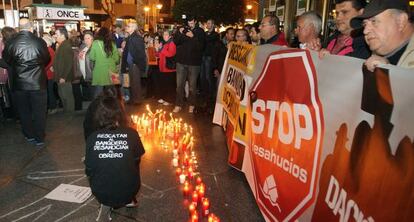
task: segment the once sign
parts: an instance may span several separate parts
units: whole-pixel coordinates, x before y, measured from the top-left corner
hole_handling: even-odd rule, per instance
[[[83,20],[85,19],[83,9],[77,8],[63,8],[43,7],[37,7],[36,9],[36,13],[37,19],[61,20]]]
[[[310,57],[309,52],[297,50],[286,50],[270,54],[264,66],[263,71],[252,88],[250,95],[255,95],[251,108],[251,126],[252,130],[250,151],[254,172],[254,178],[256,185],[255,195],[261,211],[268,221],[293,221],[308,207],[315,201],[316,182],[318,177],[317,173],[323,132],[323,120],[322,109],[318,94],[315,70]]]

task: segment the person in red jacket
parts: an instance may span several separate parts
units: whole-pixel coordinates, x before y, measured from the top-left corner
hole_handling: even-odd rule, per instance
[[[157,95],[161,98],[159,98],[163,105],[169,105],[175,102],[176,89],[176,77],[175,62],[176,46],[172,39],[171,33],[168,29],[163,32],[163,39],[165,43],[161,45],[156,45],[157,51],[157,55],[159,58],[159,66],[160,74],[158,79],[156,83],[157,87],[156,86],[157,91],[156,95]]]
[[[54,50],[51,47],[53,43],[53,39],[48,33],[44,34],[42,38],[46,43],[50,57],[50,61],[45,68],[46,69],[47,79],[47,89],[48,113],[51,114],[55,114],[57,111],[57,97],[55,94],[54,86],[55,86],[54,74],[53,67],[52,67],[55,54]]]
[[[284,46],[288,46],[284,33],[279,30],[280,26],[280,22],[277,16],[269,15],[265,17],[264,17],[261,22],[259,27],[260,31],[261,40],[261,44],[270,44]]]

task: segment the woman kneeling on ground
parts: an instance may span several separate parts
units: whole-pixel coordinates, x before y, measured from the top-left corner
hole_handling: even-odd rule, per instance
[[[97,130],[87,136],[85,160],[86,171],[92,192],[101,205],[97,220],[98,221],[112,220],[110,216],[112,208],[129,207],[133,207],[137,206],[137,202],[136,197],[141,185],[140,178],[140,170],[139,166],[141,157],[145,151],[138,134],[134,129],[128,126],[127,116],[120,101],[116,97],[103,95],[97,98],[87,110],[95,110],[90,117],[93,124]]]

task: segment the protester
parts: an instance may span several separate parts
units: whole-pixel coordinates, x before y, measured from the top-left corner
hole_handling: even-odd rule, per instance
[[[288,44],[285,38],[285,37],[284,33],[280,31],[280,22],[278,17],[273,15],[268,15],[263,18],[259,26],[260,30],[261,44],[270,44],[283,46],[287,46]]]
[[[350,24],[350,20],[355,17],[362,14],[366,5],[366,0],[337,0],[335,7],[336,15],[335,22],[337,31],[327,39],[326,43],[320,51],[320,58],[327,54],[340,55],[344,55],[358,58],[367,59],[370,55],[370,51],[365,41],[361,30],[354,30]]]
[[[213,19],[208,19],[206,25],[207,30],[205,33],[206,40],[205,47],[202,58],[202,63],[200,69],[199,84],[200,88],[201,100],[200,108],[205,108],[213,103],[215,86],[212,63],[212,55],[214,52],[217,43],[220,39],[219,35],[215,30],[215,23]]]
[[[68,38],[69,38],[66,28],[62,27],[56,30],[56,39],[58,46],[55,54],[55,58],[53,62],[54,76],[55,82],[56,80],[58,84],[58,88],[59,96],[61,99],[64,111],[74,111],[74,107],[75,103],[72,86],[72,82],[74,79],[73,69],[74,55],[71,42]]]
[[[117,83],[112,81],[111,73],[118,73],[117,65],[120,59],[118,51],[112,39],[111,34],[108,28],[102,26],[97,33],[94,41],[93,41],[91,49],[89,53],[89,59],[94,62],[94,66],[92,76],[92,84],[94,88],[94,97],[95,97],[102,92],[104,86],[113,85]]]
[[[236,42],[241,43],[246,43],[250,44],[252,43],[248,32],[246,29],[237,29],[236,32],[235,37],[236,35],[235,39],[236,37]]]
[[[81,113],[83,108],[83,102],[82,91],[81,87],[84,80],[82,72],[80,71],[79,58],[79,54],[80,50],[79,47],[80,39],[78,42],[77,38],[70,37],[71,43],[72,43],[73,57],[73,72],[72,89],[74,100],[74,108],[75,112]],[[71,32],[76,34],[78,33],[76,32]]]
[[[54,51],[51,47],[53,43],[53,40],[51,36],[47,33],[45,33],[42,38],[45,42],[47,46],[50,57],[51,58],[49,63],[46,67],[47,81],[47,89],[48,113],[51,114],[55,114],[58,110],[57,96],[55,93],[55,88],[56,82],[54,79],[53,63],[55,55]]]
[[[148,61],[147,64],[147,70],[141,78],[141,84],[143,91],[143,97],[151,97],[155,96],[157,89],[156,90],[157,87],[156,82],[160,75],[159,64],[157,56],[157,48],[162,47],[162,43],[160,40],[160,36],[159,38],[158,33],[154,34],[152,34],[148,40],[148,43],[146,47],[146,53]],[[165,102],[164,101],[160,99],[160,100],[157,102],[161,104]]]
[[[18,117],[14,110],[12,99],[11,91],[12,79],[8,77],[11,76],[12,71],[9,65],[1,58],[1,54],[5,47],[5,44],[16,36],[17,33],[16,30],[7,26],[2,28],[1,32],[0,49],[0,107],[0,120],[4,121],[5,120],[9,120],[13,118]]]
[[[373,53],[373,55],[367,59],[365,63],[368,69],[372,71],[380,64],[391,64],[408,68],[414,68],[414,27],[413,22],[410,18],[411,16],[408,10],[408,3],[404,0],[372,0],[367,6],[364,13],[352,20],[352,26],[355,28],[360,28],[363,21],[364,33],[365,39]]]
[[[184,104],[184,90],[185,82],[188,78],[189,85],[188,112],[193,114],[195,107],[196,101],[197,79],[199,75],[201,62],[205,43],[205,34],[203,30],[197,26],[197,20],[193,17],[190,16],[186,18],[188,27],[181,27],[174,37],[174,42],[177,46],[176,59],[177,85],[176,93],[177,93],[175,105],[173,112],[180,112]]]
[[[169,30],[164,30],[163,35],[163,39],[165,43],[158,48],[159,66],[160,73],[156,82],[156,87],[157,91],[156,96],[162,100],[162,104],[167,106],[174,103],[175,99],[176,79],[176,71],[174,65],[175,61],[176,47],[173,41],[171,33]]]
[[[111,220],[111,208],[128,207],[134,207],[138,205],[137,198],[136,198],[141,185],[140,174],[140,160],[145,151],[138,134],[134,128],[130,128],[126,120],[127,115],[120,101],[113,96],[104,95],[98,97],[89,108],[94,110],[91,117],[91,123],[98,128],[87,137],[86,143],[85,162],[85,172],[88,177],[91,190],[93,194],[101,205],[97,221]],[[101,145],[103,144],[113,144],[121,149],[107,149],[112,145]],[[107,218],[101,216],[106,214]]]
[[[229,43],[235,40],[235,31],[233,27],[229,27],[225,30],[224,37],[222,39],[224,45],[227,47]]]
[[[38,146],[43,146],[45,139],[46,116],[47,110],[46,74],[45,67],[49,62],[50,58],[46,44],[43,40],[37,37],[32,33],[33,29],[32,23],[27,19],[20,19],[19,24],[20,31],[14,38],[7,42],[2,57],[9,66],[11,73],[13,97],[20,117],[23,134],[28,142],[33,142]]]
[[[131,22],[126,27],[126,31],[130,34],[127,41],[124,51],[123,51],[121,72],[126,74],[126,68],[127,66],[129,71],[130,89],[130,97],[129,104],[133,105],[137,105],[141,104],[144,98],[141,83],[141,77],[143,77],[145,73],[147,64],[147,57],[145,53],[145,46],[144,41],[142,37],[138,32],[138,27],[137,23]]]
[[[308,11],[300,15],[297,20],[297,26],[295,30],[295,34],[297,35],[299,42],[299,47],[302,49],[309,49],[316,50],[315,45],[318,44],[320,45],[320,40],[319,36],[322,28],[322,22],[321,18],[317,13],[312,11]]]
[[[253,45],[260,45],[260,32],[259,25],[261,25],[257,22],[255,22],[252,26],[250,30],[249,35],[251,39]]]
[[[95,92],[91,92],[92,80],[93,70],[94,66],[94,62],[91,61],[89,57],[89,53],[93,43],[94,39],[93,33],[90,31],[84,31],[83,34],[83,42],[79,48],[78,60],[79,64],[79,69],[82,75],[83,81],[83,91],[82,91],[84,99],[89,100],[91,100],[93,96],[91,94]]]
[[[116,25],[114,28],[113,38],[117,48],[120,49],[121,47],[121,45],[124,39],[124,35],[123,33],[120,25]]]

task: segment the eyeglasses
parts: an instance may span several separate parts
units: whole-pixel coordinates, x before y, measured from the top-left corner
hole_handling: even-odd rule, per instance
[[[268,23],[260,23],[260,26],[272,26],[272,24]]]

